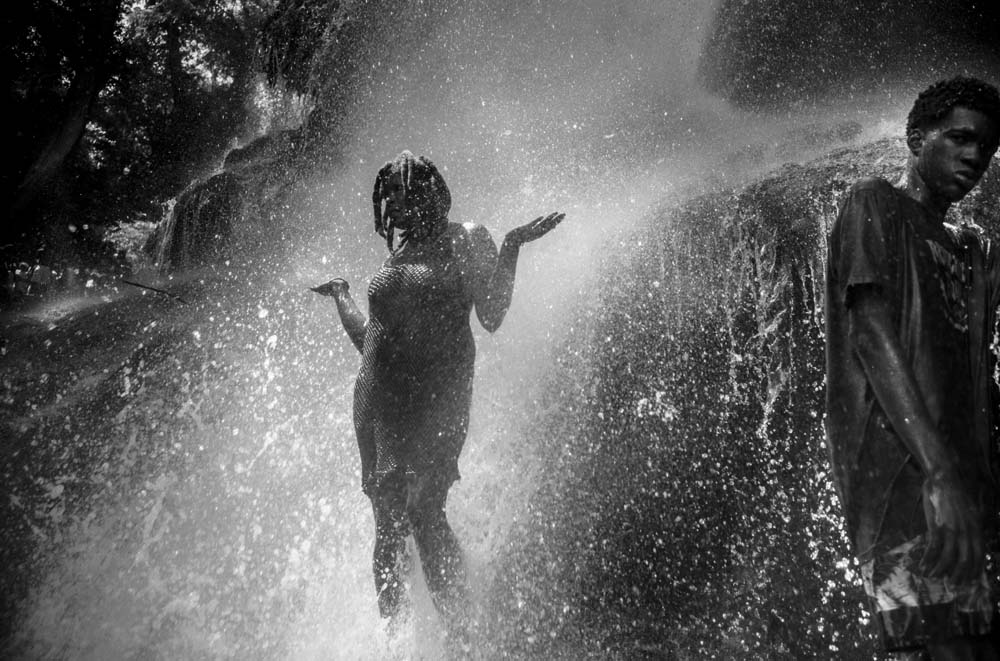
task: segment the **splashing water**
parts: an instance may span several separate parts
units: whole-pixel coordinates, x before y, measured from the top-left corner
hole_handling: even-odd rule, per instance
[[[516,604],[543,614],[537,631],[506,631],[489,605],[518,523],[528,517],[544,466],[537,443],[560,444],[559,435],[539,439],[531,426],[541,413],[557,349],[568,346],[585,365],[589,337],[566,321],[579,308],[601,316],[598,291],[616,273],[601,267],[631,250],[652,204],[684,199],[723,180],[765,169],[780,155],[764,155],[751,166],[730,157],[745,146],[772,144],[792,126],[830,119],[828,115],[754,119],[701,92],[693,73],[714,9],[713,3],[639,2],[618,5],[523,1],[499,7],[495,2],[444,3],[425,9],[435,30],[374,62],[345,122],[349,138],[339,176],[301,186],[273,240],[293,246],[220,283],[193,271],[173,282],[190,307],[143,292],[91,312],[49,321],[42,334],[10,340],[34,373],[50,374],[41,384],[5,375],[7,396],[19,400],[8,423],[16,441],[3,466],[17,542],[8,554],[21,577],[9,655],[27,658],[343,659],[442,658],[443,633],[418,571],[412,574],[416,616],[400,638],[389,640],[378,617],[370,570],[373,523],[369,504],[360,491],[360,468],[351,420],[351,391],[359,360],[328,301],[305,290],[336,275],[348,279],[357,297],[383,258],[384,244],[370,231],[370,186],[379,165],[406,147],[437,163],[454,194],[452,220],[484,223],[498,242],[506,230],[552,209],[569,216],[552,234],[523,250],[512,307],[502,329],[492,337],[476,329],[479,351],[471,427],[460,467],[464,478],[451,490],[448,513],[467,554],[482,633],[476,655],[511,659],[501,642],[548,635],[564,612],[558,602]],[[599,656],[585,632],[554,647],[563,659]],[[877,132],[897,108],[861,104],[865,131]],[[655,396],[645,408],[669,419],[676,411]]]

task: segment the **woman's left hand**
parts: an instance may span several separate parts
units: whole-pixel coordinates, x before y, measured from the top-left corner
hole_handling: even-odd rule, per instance
[[[514,229],[507,233],[505,240],[514,242],[518,246],[535,240],[545,235],[559,224],[565,217],[564,213],[555,212],[545,216],[541,216],[521,226]]]

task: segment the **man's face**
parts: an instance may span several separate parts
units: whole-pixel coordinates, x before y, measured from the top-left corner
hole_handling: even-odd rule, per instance
[[[916,131],[917,136],[910,139],[910,148],[916,159],[916,168],[929,193],[933,198],[951,203],[957,202],[972,190],[982,177],[997,149],[1000,136],[1000,127],[981,112],[958,106],[934,126]]]

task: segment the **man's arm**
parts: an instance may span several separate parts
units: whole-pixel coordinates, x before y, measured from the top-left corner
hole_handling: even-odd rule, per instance
[[[923,560],[923,569],[932,576],[945,576],[957,581],[976,577],[983,571],[985,556],[978,509],[963,488],[954,451],[939,434],[928,411],[915,378],[906,360],[892,320],[890,309],[877,286],[866,285],[852,288],[849,315],[851,341],[878,401],[893,427],[925,475],[924,504],[928,530],[928,548]]]

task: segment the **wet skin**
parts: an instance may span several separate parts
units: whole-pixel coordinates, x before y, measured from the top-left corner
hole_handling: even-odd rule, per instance
[[[962,107],[956,107],[936,125],[923,129],[915,129],[908,136],[907,141],[912,161],[907,180],[907,192],[920,202],[944,214],[952,203],[958,202],[974,188],[984,174],[997,150],[1000,137],[1000,127],[981,112]]]

